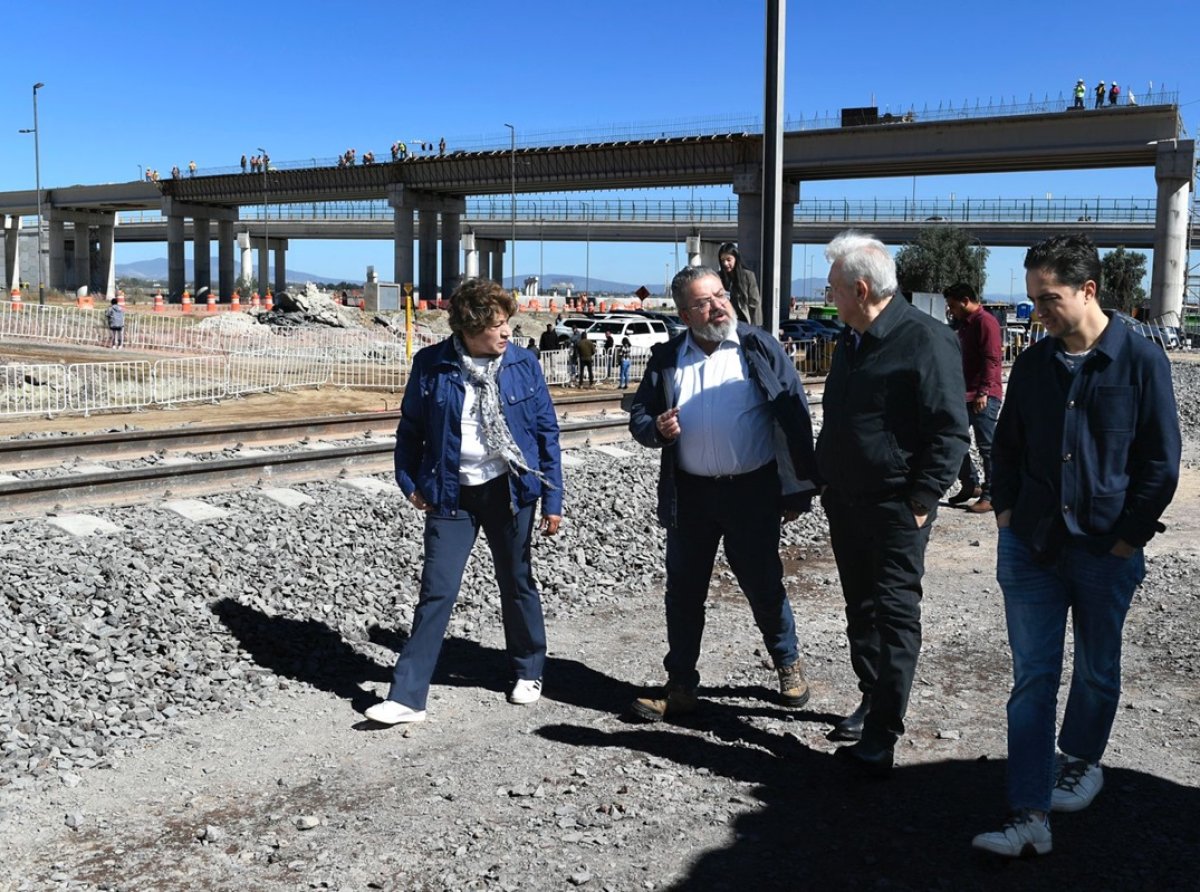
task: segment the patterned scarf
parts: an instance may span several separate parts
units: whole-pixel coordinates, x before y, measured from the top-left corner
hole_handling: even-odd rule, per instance
[[[482,440],[489,452],[497,453],[507,464],[511,471],[531,473],[547,486],[554,488],[541,471],[528,466],[520,449],[513,438],[502,411],[498,381],[498,374],[503,356],[499,356],[489,361],[483,369],[479,368],[467,352],[459,336],[453,335],[452,340],[468,383],[475,388],[476,398],[480,411]]]

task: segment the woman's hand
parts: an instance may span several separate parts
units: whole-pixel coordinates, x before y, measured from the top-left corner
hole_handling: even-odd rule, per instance
[[[427,512],[431,510],[431,506],[424,498],[419,491],[414,491],[409,498],[410,503],[423,512]]]
[[[562,519],[560,515],[543,515],[540,522],[540,529],[543,536],[553,536],[558,532]]]

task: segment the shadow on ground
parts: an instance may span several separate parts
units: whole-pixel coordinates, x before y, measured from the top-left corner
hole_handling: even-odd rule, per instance
[[[736,720],[735,710],[715,710],[708,715],[708,738],[667,725],[609,732],[576,725],[545,726],[538,732],[548,739],[579,747],[609,747],[637,751],[755,785],[760,805],[730,826],[736,841],[728,847],[697,854],[687,875],[674,889],[966,890],[1039,889],[1070,890],[1170,890],[1196,888],[1195,868],[1200,861],[1200,791],[1131,770],[1108,769],[1105,789],[1088,811],[1053,819],[1055,853],[1035,860],[1005,861],[976,855],[969,846],[974,833],[998,829],[1003,813],[1004,763],[951,761],[897,767],[889,781],[866,780],[826,752],[810,749],[795,738],[767,732]]]

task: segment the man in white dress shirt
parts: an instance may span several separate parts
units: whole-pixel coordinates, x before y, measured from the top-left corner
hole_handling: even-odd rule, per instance
[[[781,520],[791,520],[810,507],[815,477],[811,417],[796,370],[776,340],[760,329],[739,323],[716,271],[692,266],[675,275],[671,293],[688,331],[654,347],[631,409],[630,432],[644,446],[662,449],[657,517],[667,530],[666,561],[667,685],[632,704],[635,716],[654,722],[697,710],[698,664],[705,617],[705,604],[718,545],[723,541],[728,562],[745,594],[778,674],[781,703],[796,709],[807,703],[809,691],[798,649],[794,619],[783,583],[779,544]]]

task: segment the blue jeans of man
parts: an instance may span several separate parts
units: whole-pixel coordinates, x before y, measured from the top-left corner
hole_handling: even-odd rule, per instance
[[[973,491],[976,486],[981,486],[981,499],[990,501],[991,467],[991,456],[993,440],[1001,406],[1001,399],[989,396],[985,409],[979,412],[975,411],[971,404],[968,404],[968,417],[971,428],[974,433],[975,444],[980,454],[982,474],[976,471],[969,449],[964,456],[959,474],[959,482],[969,491]]]
[[[1091,763],[1098,762],[1104,753],[1118,705],[1120,690],[1120,661],[1123,624],[1135,590],[1146,574],[1142,550],[1125,559],[1109,553],[1098,554],[1076,541],[1069,541],[1051,566],[1036,564],[1027,542],[1007,528],[998,531],[997,578],[1003,592],[1010,645],[1013,656],[1014,683],[1008,703],[1008,796],[1010,807],[1048,811],[1055,777],[1055,728],[1057,696],[1061,678],[1067,613],[1071,614],[1075,648],[1072,678],[1057,748],[1065,754]]]
[[[862,693],[871,697],[871,705],[863,727],[863,741],[878,747],[892,747],[904,731],[904,721],[922,640],[921,605],[925,552],[937,511],[935,506],[919,529],[907,499],[857,500],[830,487],[821,497],[829,522],[831,542],[843,591],[851,663]]]
[[[484,531],[491,551],[501,598],[501,612],[507,652],[516,679],[541,679],[546,653],[546,638],[542,608],[531,565],[531,541],[536,505],[529,505],[512,514],[507,474],[479,486],[462,487],[458,515],[451,517],[426,516],[424,536],[425,557],[419,597],[409,638],[397,659],[388,698],[417,710],[425,710],[428,691],[449,619],[460,589],[465,566],[480,528]]]
[[[783,570],[779,549],[781,514],[779,477],[774,463],[733,479],[700,477],[676,471],[678,525],[667,530],[665,606],[668,644],[664,665],[670,682],[694,689],[699,683],[698,663],[705,621],[705,607],[718,545],[723,540],[727,560],[746,597],[764,643],[777,668],[790,665],[799,658],[794,617],[782,580]]]

